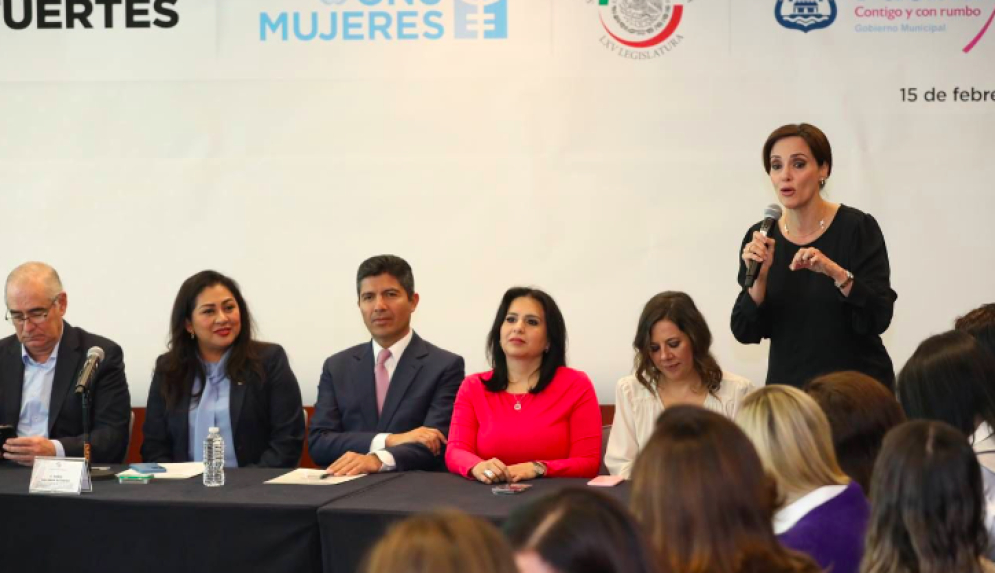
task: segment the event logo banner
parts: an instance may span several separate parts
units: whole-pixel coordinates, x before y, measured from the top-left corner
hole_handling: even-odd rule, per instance
[[[132,29],[153,28],[174,28],[180,20],[177,8],[178,0],[0,0],[2,7],[2,23],[4,27],[15,31],[35,29],[42,30],[73,29],[104,29],[125,28]]]
[[[963,53],[969,53],[987,33],[995,16],[995,8],[988,14],[981,6],[982,2],[978,0],[920,0],[902,3],[889,0],[862,0],[853,7],[853,15],[857,21],[853,31],[863,34],[881,34],[942,35],[952,32],[957,35],[965,34],[965,28],[970,30],[970,37],[962,48]]]
[[[264,11],[259,13],[259,38],[261,42],[278,41],[282,42],[295,41],[304,42],[319,41],[386,42],[395,41],[438,40],[446,38],[492,40],[503,40],[509,37],[508,14],[508,0],[320,0],[321,9],[308,11]]]
[[[969,54],[987,33],[995,19],[995,8],[990,7],[991,0],[856,0],[852,3],[845,4],[846,16],[856,22],[851,31],[860,34],[940,36],[950,33],[957,35],[966,34],[965,30],[971,30],[969,39],[961,40],[962,51]],[[785,28],[805,32],[828,28],[836,22],[839,11],[835,0],[777,0],[774,4],[774,15],[777,22]]]
[[[508,35],[508,0],[455,0],[455,37],[459,39],[506,39]]]
[[[785,28],[797,30],[807,33],[811,31],[826,28],[835,22],[838,12],[835,0],[777,0],[774,11],[776,20]]]
[[[600,21],[605,33],[601,40],[602,46],[622,57],[641,60],[658,58],[675,48],[683,39],[677,32],[682,20],[684,12],[683,4],[675,0],[598,0]]]

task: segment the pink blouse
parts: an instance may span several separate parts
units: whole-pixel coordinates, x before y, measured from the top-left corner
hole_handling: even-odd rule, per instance
[[[464,380],[456,397],[446,453],[446,463],[450,472],[467,477],[477,463],[495,457],[507,465],[535,461],[545,463],[548,477],[595,477],[600,465],[602,426],[601,412],[592,383],[585,373],[565,367],[560,367],[547,387],[538,394],[510,394],[506,391],[492,392],[487,390],[481,380],[490,376],[491,372],[470,375]],[[515,404],[520,402],[521,408],[516,411]]]

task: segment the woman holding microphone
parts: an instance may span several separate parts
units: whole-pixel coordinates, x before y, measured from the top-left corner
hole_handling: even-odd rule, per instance
[[[741,343],[754,344],[767,337],[771,340],[766,383],[800,387],[817,375],[844,370],[855,370],[871,376],[892,389],[894,382],[894,368],[880,337],[890,324],[897,295],[890,287],[890,265],[883,235],[875,218],[852,207],[827,201],[821,193],[833,168],[831,145],[823,132],[814,126],[805,123],[781,126],[769,136],[763,147],[763,162],[784,214],[765,237],[760,231],[760,222],[749,229],[742,243],[738,280],[743,287],[733,308],[731,322],[733,334]],[[754,284],[746,289],[747,267],[754,261],[760,266]]]

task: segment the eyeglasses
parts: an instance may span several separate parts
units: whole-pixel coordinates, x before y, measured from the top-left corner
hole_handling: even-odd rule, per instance
[[[61,293],[52,299],[48,307],[43,309],[41,308],[29,310],[25,313],[8,310],[5,316],[5,320],[12,322],[17,326],[23,326],[26,321],[36,325],[42,324],[48,318],[49,314],[61,295]]]

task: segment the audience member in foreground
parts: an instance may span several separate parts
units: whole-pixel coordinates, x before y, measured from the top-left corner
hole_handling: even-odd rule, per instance
[[[861,567],[861,573],[995,573],[995,566],[983,557],[988,541],[986,529],[983,484],[977,459],[962,433],[942,422],[921,420],[906,423],[892,430],[886,438],[876,464],[871,488],[872,512],[868,528],[867,546]]]
[[[227,276],[208,270],[193,275],[182,284],[174,302],[170,322],[170,339],[167,352],[158,358],[149,393],[141,454],[145,462],[175,462],[202,461],[204,441],[211,427],[218,427],[224,440],[225,467],[296,467],[303,449],[304,425],[301,393],[285,352],[279,345],[254,340],[251,314],[236,282]]]
[[[490,523],[454,510],[447,510],[409,518],[391,527],[386,535],[374,546],[360,570],[364,573],[518,573],[510,547],[499,531]]]
[[[521,573],[585,573],[595,571],[599,573],[656,573],[655,556],[649,548],[644,533],[624,506],[613,498],[591,489],[567,488],[537,501],[512,514],[504,528],[516,552],[516,559]]]
[[[638,453],[651,437],[658,417],[665,408],[679,404],[690,404],[703,407],[733,418],[741,401],[754,387],[744,378],[723,371],[710,351],[712,337],[707,324],[691,298],[686,293],[669,291],[656,295],[647,302],[640,316],[633,345],[635,356],[634,373],[619,380],[616,386],[616,410],[605,458],[606,465],[612,475],[630,477],[633,463]]]
[[[995,533],[995,439],[995,356],[985,351],[971,335],[958,329],[929,337],[921,343],[902,369],[898,378],[898,397],[909,419],[927,419],[946,422],[968,437],[981,465],[989,507],[989,530]]]
[[[130,396],[125,376],[122,348],[112,341],[68,324],[63,319],[68,307],[67,295],[56,270],[45,263],[29,262],[19,266],[10,273],[5,284],[6,320],[13,325],[15,334],[0,341],[0,424],[14,427],[17,435],[3,445],[3,458],[24,465],[32,465],[36,456],[84,457],[82,395],[75,392],[76,379],[92,347],[103,349],[104,357],[90,385],[91,403],[89,414],[91,461],[98,463],[121,463],[127,449]]]
[[[630,506],[648,534],[651,546],[657,554],[661,573],[816,573],[821,570],[809,557],[784,548],[775,537],[771,522],[777,503],[776,486],[769,477],[748,438],[733,422],[721,415],[698,407],[681,405],[666,409],[660,417],[656,431],[635,462]]]
[[[592,383],[584,372],[565,367],[567,336],[564,319],[554,300],[545,292],[534,288],[513,287],[503,297],[487,340],[488,356],[494,370],[469,376],[464,381],[456,398],[445,461],[450,472],[486,483],[515,482],[542,477],[593,477],[598,473],[601,451],[601,413]]]
[[[320,379],[317,402],[309,436],[309,453],[314,461],[336,475],[352,475],[392,471],[423,470],[443,470],[443,457],[455,396],[464,375],[463,358],[424,341],[411,327],[411,317],[420,302],[410,264],[394,255],[379,255],[365,260],[358,268],[356,282],[358,306],[372,340],[337,353],[325,361]]]
[[[981,306],[958,318],[955,322],[955,328],[966,332],[974,337],[984,349],[995,356],[995,303],[989,303]]]
[[[762,159],[779,203],[785,210],[766,238],[759,232],[760,222],[750,228],[741,245],[738,283],[743,286],[732,311],[731,325],[734,336],[743,344],[756,344],[766,337],[770,342],[766,385],[785,384],[799,387],[815,376],[836,371],[856,370],[869,375],[892,388],[895,369],[880,336],[891,324],[897,294],[890,286],[890,265],[883,232],[874,217],[850,206],[827,201],[821,194],[833,169],[833,156],[828,137],[817,127],[804,123],[784,125],[770,134],[763,147]],[[744,288],[749,263],[762,263],[752,288]]]
[[[863,553],[864,534],[869,513],[869,505],[860,486],[845,475],[837,464],[828,420],[816,402],[802,391],[792,387],[773,385],[757,390],[745,399],[736,419],[754,445],[765,468],[775,479],[783,506],[774,517],[774,529],[785,546],[810,554],[822,568],[837,573],[856,573]]]
[[[821,376],[809,382],[804,389],[819,404],[830,423],[834,449],[841,469],[851,478],[857,482],[865,493],[869,491],[873,467],[884,437],[890,429],[905,421],[905,417],[894,394],[873,378],[855,371],[845,371]]]

